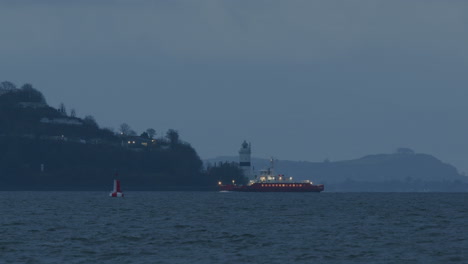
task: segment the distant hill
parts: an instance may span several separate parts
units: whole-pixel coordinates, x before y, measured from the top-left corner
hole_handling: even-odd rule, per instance
[[[468,177],[460,175],[454,166],[442,162],[431,155],[409,152],[369,155],[358,159],[332,162],[314,162],[279,160],[275,162],[275,172],[291,176],[298,180],[304,180],[309,179],[316,183],[322,183],[326,185],[326,190],[339,191],[468,191]],[[265,159],[253,158],[252,163],[256,170],[269,166],[269,160]],[[237,161],[239,157],[223,157],[205,160],[205,162],[212,163],[223,161]]]

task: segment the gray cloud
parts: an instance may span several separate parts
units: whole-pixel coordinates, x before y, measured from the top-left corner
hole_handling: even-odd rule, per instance
[[[275,155],[281,158],[313,160],[350,158],[374,152],[387,152],[402,146],[414,147],[418,151],[429,152],[466,169],[467,143],[468,123],[465,117],[468,79],[468,1],[209,1],[25,1],[0,1],[0,57],[4,63],[0,65],[1,78],[19,83],[31,82],[44,92],[52,104],[61,102],[95,115],[100,123],[115,127],[126,121],[140,131],[150,126],[160,129],[177,128],[205,157],[234,153],[240,141],[246,138],[253,141],[257,156]]]
[[[80,4],[61,4],[53,2],[48,4],[13,5],[2,8],[1,16],[2,24],[7,25],[15,21],[12,27],[2,27],[2,35],[7,37],[2,46],[20,53],[32,45],[47,54],[60,50],[94,54],[98,53],[113,54],[119,52],[135,53],[140,56],[164,53],[173,56],[186,56],[198,58],[237,58],[241,56],[269,60],[295,60],[326,59],[360,55],[371,47],[382,51],[427,53],[431,52],[437,55],[466,56],[466,45],[468,38],[466,32],[467,17],[466,12],[467,4],[463,2],[415,1],[293,1],[287,4],[281,1],[260,1],[253,3],[246,1],[203,1],[193,2],[181,1],[170,4],[166,2],[136,1],[131,4],[127,1],[105,1],[95,4],[88,2]]]

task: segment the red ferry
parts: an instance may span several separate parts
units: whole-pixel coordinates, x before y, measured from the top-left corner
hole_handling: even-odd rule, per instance
[[[310,181],[308,180],[300,182],[294,182],[292,177],[286,177],[283,175],[273,175],[273,160],[271,160],[271,167],[266,170],[260,170],[260,177],[255,176],[255,180],[251,180],[247,185],[237,185],[233,180],[232,184],[223,185],[220,181],[219,186],[221,191],[228,191],[251,192],[319,192],[324,191],[324,184],[315,185]]]

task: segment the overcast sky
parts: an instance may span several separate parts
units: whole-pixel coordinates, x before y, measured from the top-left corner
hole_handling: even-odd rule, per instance
[[[17,84],[30,83],[44,93],[50,105],[57,106],[62,102],[70,109],[75,108],[78,116],[93,115],[101,126],[117,128],[124,121],[139,133],[152,126],[160,135],[170,128],[178,130],[182,138],[194,146],[203,159],[222,155],[236,155],[243,139],[253,142],[253,156],[312,161],[351,159],[374,153],[389,153],[400,147],[413,148],[416,152],[432,154],[468,173],[468,1],[413,0],[295,1],[252,0],[160,1],[72,1],[0,0],[0,81],[8,80]]]

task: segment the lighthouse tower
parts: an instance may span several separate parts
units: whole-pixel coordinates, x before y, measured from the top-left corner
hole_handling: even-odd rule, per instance
[[[245,176],[250,180],[252,179],[251,170],[251,144],[246,142],[245,140],[244,140],[239,151],[239,163],[240,167],[243,171]]]

